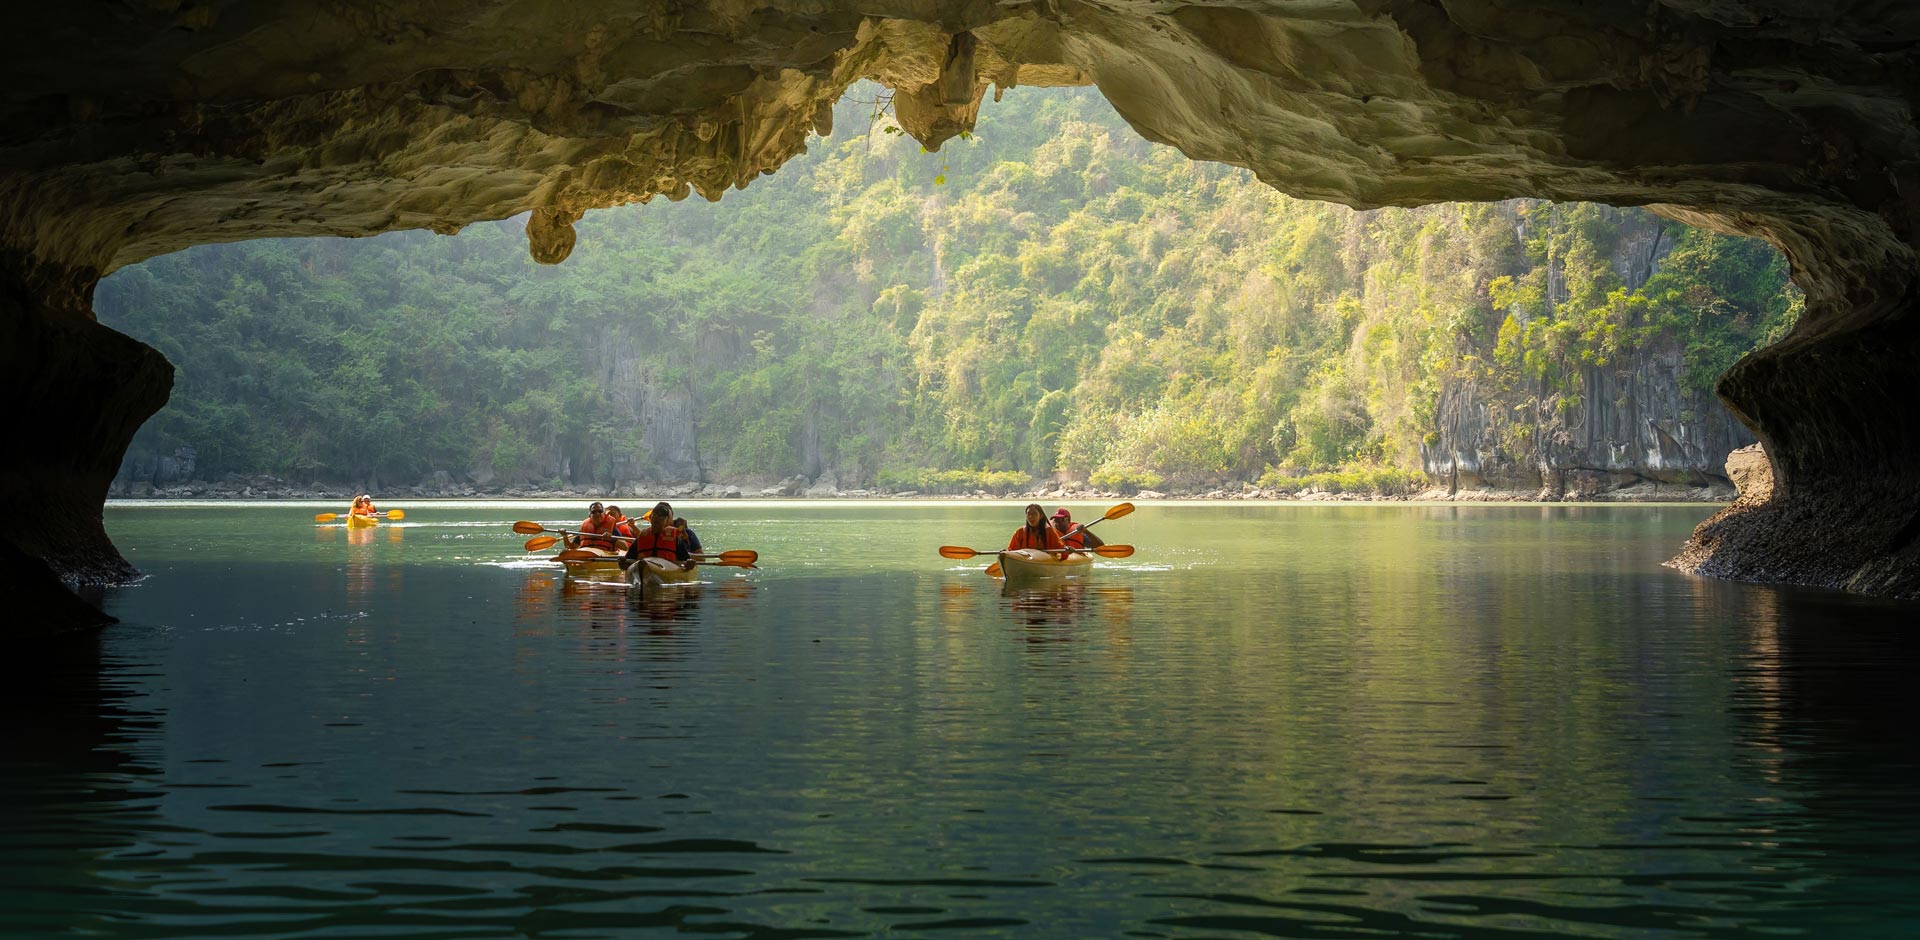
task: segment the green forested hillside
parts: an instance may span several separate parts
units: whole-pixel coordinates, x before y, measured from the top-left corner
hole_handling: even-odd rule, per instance
[[[1365,212],[1284,198],[1235,168],[1197,163],[1137,138],[1091,90],[1017,90],[985,111],[977,134],[925,155],[866,100],[841,103],[837,136],[721,204],[659,202],[589,215],[572,258],[556,268],[530,262],[518,221],[477,224],[453,238],[413,231],[364,240],[311,239],[200,247],[115,273],[95,296],[102,321],[154,345],[180,368],[172,403],[140,433],[129,463],[191,445],[199,476],[266,473],[301,481],[416,480],[438,469],[481,480],[549,482],[817,476],[906,487],[1036,478],[1062,469],[1110,486],[1180,484],[1361,467],[1388,477],[1416,472],[1443,385],[1463,377],[1537,396],[1556,387],[1575,399],[1581,369],[1623,367],[1636,347],[1658,340],[1684,349],[1685,382],[1703,390],[1740,354],[1782,333],[1800,308],[1780,256],[1760,242],[1698,232],[1639,211],[1522,201]]]

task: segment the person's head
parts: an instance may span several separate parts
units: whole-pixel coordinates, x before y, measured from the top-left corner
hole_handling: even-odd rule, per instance
[[[1042,525],[1045,518],[1043,509],[1038,503],[1028,504],[1025,510],[1025,520],[1027,526],[1036,528]]]
[[[355,499],[355,505],[363,505],[372,503],[370,495],[362,494]]]
[[[596,519],[604,518],[605,514],[605,510],[602,503],[595,501],[588,506],[589,517]]]
[[[1072,524],[1071,516],[1069,511],[1064,507],[1056,510],[1051,519],[1053,527],[1058,531],[1063,533],[1069,530]]]
[[[648,519],[652,528],[656,531],[664,530],[669,526],[673,518],[672,507],[664,501],[657,504],[648,514]]]
[[[683,518],[674,518],[673,523],[674,527],[678,529],[687,529],[687,521]]]
[[[616,522],[624,521],[625,518],[620,508],[616,505],[610,505],[606,507],[606,513],[609,518]]]

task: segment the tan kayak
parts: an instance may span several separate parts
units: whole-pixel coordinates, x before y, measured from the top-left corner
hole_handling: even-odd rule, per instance
[[[656,583],[685,583],[698,581],[698,568],[683,569],[673,562],[657,558],[643,559],[643,564],[627,570],[621,567],[621,554],[597,549],[581,549],[576,551],[593,553],[596,557],[588,559],[572,558],[562,560],[567,576],[572,579],[605,583],[625,583],[633,585],[649,579]]]
[[[1087,577],[1093,570],[1092,555],[1076,553],[1063,556],[1059,553],[1032,549],[1001,551],[998,556],[999,564],[1004,576],[1010,581]]]
[[[699,581],[698,568],[682,568],[678,563],[655,557],[647,557],[623,573],[630,587],[646,589],[666,584],[692,583]]]
[[[611,583],[625,582],[626,574],[619,564],[620,554],[595,548],[577,550],[581,552],[590,552],[597,556],[590,559],[574,558],[561,561],[565,568],[567,577],[578,580]]]

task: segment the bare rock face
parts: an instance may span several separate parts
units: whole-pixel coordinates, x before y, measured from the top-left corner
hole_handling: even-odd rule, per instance
[[[1733,451],[1729,454],[1725,466],[1726,474],[1737,489],[1740,502],[1753,505],[1765,504],[1773,498],[1773,471],[1763,447],[1756,443]]]
[[[774,170],[831,125],[830,105],[852,81],[869,77],[893,89],[897,118],[929,148],[970,127],[988,92],[1014,85],[1093,81],[1141,133],[1199,158],[1246,166],[1284,192],[1362,207],[1518,196],[1647,205],[1695,223],[1766,236],[1789,254],[1809,308],[1792,337],[1734,368],[1720,393],[1767,447],[1779,472],[1774,498],[1703,526],[1687,556],[1696,571],[1904,593],[1920,591],[1916,552],[1920,413],[1906,406],[1920,334],[1913,308],[1920,131],[1914,123],[1920,6],[1760,0],[1537,0],[1351,0],[1208,3],[773,0],[507,0],[458,6],[417,0],[150,0],[140,3],[76,0],[14,9],[0,41],[0,318],[41,355],[9,351],[8,404],[51,416],[25,419],[60,469],[7,468],[0,511],[79,515],[59,536],[7,536],[65,577],[125,569],[98,529],[99,498],[132,430],[165,396],[164,365],[155,355],[97,335],[87,310],[91,284],[114,268],[193,244],[290,235],[362,235],[408,227],[443,231],[532,210],[528,248],[541,262],[565,259],[580,212],[659,197],[713,197]]]

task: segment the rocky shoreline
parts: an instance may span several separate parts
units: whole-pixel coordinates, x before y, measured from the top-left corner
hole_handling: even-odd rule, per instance
[[[347,500],[369,490],[382,502],[410,499],[596,500],[857,499],[1002,499],[1067,500],[1116,499],[1222,501],[1263,500],[1297,502],[1651,502],[1710,503],[1731,501],[1738,494],[1726,484],[1693,485],[1645,481],[1627,486],[1591,492],[1554,493],[1543,489],[1462,488],[1454,492],[1443,486],[1402,494],[1332,492],[1315,489],[1289,493],[1248,483],[1204,489],[1126,492],[1083,485],[1046,485],[1026,490],[947,492],[861,488],[841,489],[827,481],[812,484],[800,478],[769,486],[711,483],[649,484],[635,483],[598,487],[560,486],[479,486],[454,482],[379,487],[293,483],[267,476],[153,486],[149,484],[114,485],[109,500]]]

